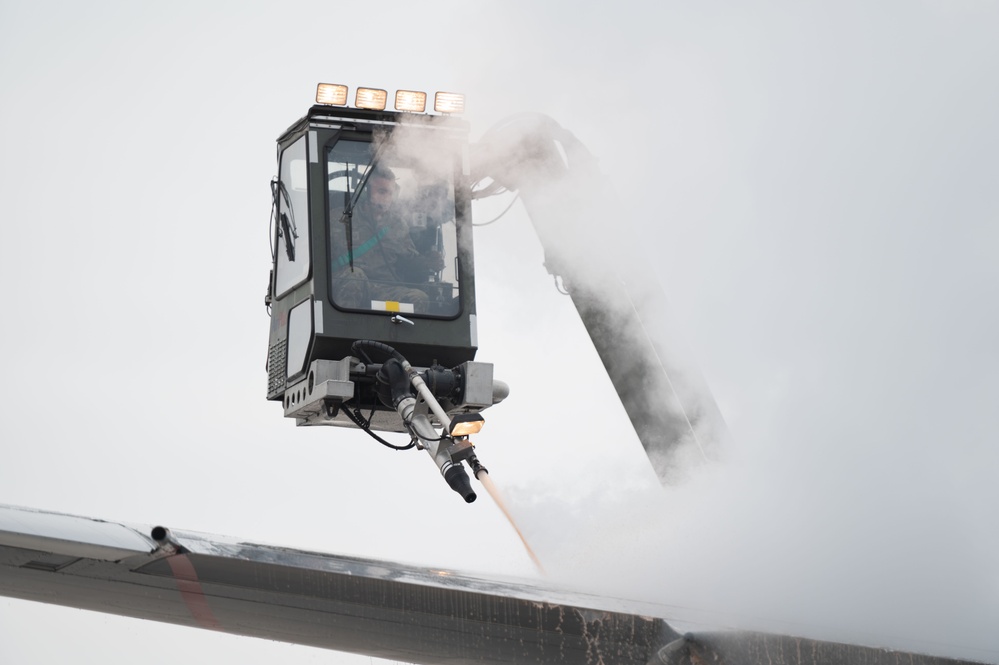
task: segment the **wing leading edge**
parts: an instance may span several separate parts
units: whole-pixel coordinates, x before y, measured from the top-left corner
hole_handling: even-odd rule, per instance
[[[478,579],[450,571],[422,569],[399,564],[235,542],[193,533],[161,531],[159,543],[139,529],[85,518],[0,506],[0,595],[233,633],[417,663],[645,663],[659,647],[677,637],[662,619],[603,609],[585,597],[555,600],[526,585]]]
[[[415,663],[482,664],[533,663],[673,665],[708,662],[773,663],[780,665],[815,663],[898,663],[900,656],[913,665],[945,665],[962,661],[785,636],[743,632],[679,634],[661,617],[646,615],[638,604],[550,589],[524,583],[478,578],[456,572],[241,542],[216,536],[130,526],[86,518],[0,505],[0,595]]]

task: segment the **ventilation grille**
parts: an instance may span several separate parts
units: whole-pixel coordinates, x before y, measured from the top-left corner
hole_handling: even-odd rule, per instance
[[[286,362],[287,340],[281,340],[269,348],[267,365],[268,369],[268,399],[276,399],[282,397],[286,386]]]

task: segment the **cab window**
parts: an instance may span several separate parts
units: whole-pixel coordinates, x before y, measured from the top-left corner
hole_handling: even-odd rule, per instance
[[[276,202],[275,239],[275,295],[279,298],[306,279],[310,271],[310,253],[306,142],[304,136],[284,150],[281,157],[278,183],[274,184],[273,196]]]
[[[454,192],[454,162],[447,159],[438,164],[393,145],[390,139],[378,148],[373,142],[342,138],[327,148],[326,156],[328,184],[331,279],[331,294],[334,305],[340,309],[410,314],[453,319],[460,311]]]

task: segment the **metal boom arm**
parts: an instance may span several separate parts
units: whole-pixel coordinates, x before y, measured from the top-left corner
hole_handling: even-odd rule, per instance
[[[728,434],[724,420],[700,372],[690,362],[669,315],[666,297],[653,270],[638,250],[642,238],[629,219],[616,210],[617,197],[591,155],[574,136],[549,117],[534,114],[515,116],[489,130],[473,152],[473,178],[490,178],[507,189],[519,192],[544,249],[546,269],[562,280],[662,484],[673,484],[681,478],[687,462],[717,457]]]

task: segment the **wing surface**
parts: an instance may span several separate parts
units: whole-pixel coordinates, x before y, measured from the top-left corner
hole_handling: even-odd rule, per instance
[[[0,594],[13,597],[415,663],[645,663],[659,647],[677,637],[662,619],[603,608],[598,598],[540,591],[527,585],[476,578],[451,571],[418,568],[399,564],[232,541],[190,532],[160,532],[158,542],[150,530],[85,518],[0,505]]]
[[[709,662],[784,665],[856,663],[879,664],[943,665],[962,661],[788,636],[749,632],[679,633],[647,605],[542,587],[534,584],[477,577],[458,572],[242,542],[218,536],[125,525],[95,519],[0,505],[0,595],[415,663],[504,665],[510,663],[689,665]]]

